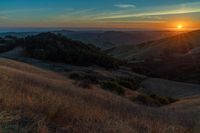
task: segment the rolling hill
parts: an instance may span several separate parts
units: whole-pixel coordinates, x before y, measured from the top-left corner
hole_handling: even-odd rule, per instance
[[[73,80],[70,79],[65,75],[53,72],[39,68],[23,63],[11,60],[0,58],[0,72],[1,74],[0,79],[1,88],[0,86],[1,109],[0,113],[1,117],[1,131],[4,132],[39,132],[37,133],[46,132],[50,133],[56,132],[60,133],[65,132],[101,132],[105,133],[114,132],[124,132],[128,133],[139,132],[145,132],[150,133],[156,131],[163,133],[172,132],[170,133],[185,132],[195,132],[199,130],[198,120],[197,116],[200,109],[195,104],[199,103],[199,92],[186,98],[180,98],[178,102],[172,104],[161,108],[157,108],[140,105],[129,100],[121,96],[118,96],[102,89],[95,85],[89,89],[85,89],[75,84]],[[192,109],[184,110],[182,109],[189,105]],[[193,122],[197,120],[197,124]]]
[[[131,45],[122,46],[115,48],[109,50],[108,52],[115,57],[128,60],[132,67],[134,71],[154,77],[165,78],[172,80],[188,82],[195,83],[200,83],[200,77],[199,73],[200,64],[199,60],[200,54],[199,50],[200,46],[200,31],[192,31],[194,32],[185,33],[171,37],[166,38],[159,40],[140,44],[135,46]]]
[[[153,70],[155,63],[144,62],[148,64],[133,63],[123,67],[121,63],[117,69],[108,69],[103,65],[99,65],[94,62],[89,62],[93,64],[85,65],[86,55],[92,55],[91,59],[102,60],[102,58],[98,58],[106,55],[107,58],[114,59],[93,46],[69,39],[59,34],[47,33],[40,34],[26,37],[22,39],[12,38],[1,40],[2,46],[8,48],[0,53],[0,70],[0,104],[1,108],[0,113],[1,132],[16,132],[44,133],[84,132],[100,132],[104,133],[117,132],[136,133],[140,132],[150,133],[154,132],[165,133],[175,133],[184,132],[195,133],[199,131],[199,120],[200,85],[173,81],[159,78],[152,78],[153,73],[149,74],[147,70]],[[79,64],[57,60],[60,54],[69,59],[75,54],[76,58],[84,59]],[[198,54],[198,48],[191,50],[181,57],[187,58],[192,54]],[[143,75],[133,72],[139,68],[146,71]],[[69,51],[73,51],[71,56],[67,56]],[[147,47],[146,45],[139,48],[142,49]],[[183,75],[190,72],[184,71]],[[84,53],[79,53],[81,49]],[[173,57],[174,62],[177,57]],[[176,64],[180,65],[181,61]],[[9,47],[11,43],[13,47]]]
[[[171,37],[169,37],[162,39],[154,41],[142,43],[135,46],[136,45],[125,45],[114,48],[111,51],[110,49],[110,53],[118,57],[131,60],[144,60],[149,58],[153,59],[161,59],[166,58],[169,56],[176,57],[180,56],[184,56],[186,54],[192,54],[191,52],[193,51],[200,46],[200,31],[192,31],[194,32],[185,33]]]
[[[120,61],[112,57],[93,45],[85,44],[79,41],[75,41],[68,38],[60,34],[56,34],[49,32],[45,32],[47,33],[41,33],[36,35],[24,37],[25,38],[20,38],[9,36],[11,37],[6,37],[0,40],[0,53],[7,52],[17,47],[18,48],[22,48],[24,56],[27,56],[38,59],[50,61],[59,62],[78,65],[87,66],[95,65],[102,66],[108,68],[116,68],[120,65]]]

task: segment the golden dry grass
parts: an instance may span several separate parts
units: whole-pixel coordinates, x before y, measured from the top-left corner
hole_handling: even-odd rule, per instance
[[[98,85],[93,89],[85,89],[75,86],[72,81],[67,78],[56,73],[34,67],[27,64],[5,59],[0,59],[0,118],[1,132],[40,133],[53,133],[55,132],[60,133],[64,132],[83,133],[159,133],[192,133],[198,131],[197,124],[190,113],[191,112],[181,112],[175,108],[153,108],[135,104],[124,98],[105,91],[98,88]]]

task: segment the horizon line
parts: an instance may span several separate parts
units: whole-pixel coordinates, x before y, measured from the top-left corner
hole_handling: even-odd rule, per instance
[[[46,32],[55,30],[58,31],[64,30],[69,31],[178,31],[173,28],[158,29],[148,28],[114,28],[104,27],[106,28],[98,27],[0,27],[0,33],[11,32]],[[192,28],[190,29],[185,29],[180,31],[191,31],[200,30],[200,28]]]

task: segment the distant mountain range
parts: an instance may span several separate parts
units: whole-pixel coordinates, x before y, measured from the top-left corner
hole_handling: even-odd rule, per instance
[[[117,46],[126,45],[133,45],[149,41],[156,40],[167,37],[172,36],[178,34],[177,32],[167,31],[104,31],[106,32],[98,31],[92,31],[94,32],[88,31],[75,32],[69,31],[59,31],[58,33],[64,34],[66,36],[73,39],[81,41],[85,43],[90,43],[95,45],[98,47],[105,49],[112,48]]]
[[[61,30],[59,31],[51,31],[54,33],[59,33],[64,35],[67,37],[72,39],[81,41],[85,43],[93,44],[98,47],[100,48],[107,49],[112,48],[117,46],[126,45],[132,45],[139,44],[144,42],[156,40],[171,36],[178,34],[180,34],[180,32],[166,31],[77,31],[65,30]],[[6,33],[0,33],[0,36],[5,36],[9,35],[19,37],[25,37],[27,36],[39,34],[41,32],[10,32]]]

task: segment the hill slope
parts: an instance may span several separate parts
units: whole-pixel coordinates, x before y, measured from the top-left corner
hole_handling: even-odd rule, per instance
[[[12,49],[19,47],[23,48],[23,52],[24,56],[27,56],[38,59],[65,63],[79,65],[84,66],[88,66],[95,65],[104,67],[109,68],[117,68],[119,65],[120,61],[108,55],[93,45],[85,44],[81,42],[72,40],[60,34],[56,34],[49,32],[45,32],[47,33],[41,33],[37,35],[29,36],[22,38],[10,37],[6,37],[2,39],[0,37],[0,53],[3,53],[8,52]]]
[[[39,132],[37,133],[46,132],[56,132],[60,133],[65,132],[103,132],[107,133],[112,132],[124,132],[128,133],[139,132],[145,132],[150,133],[155,131],[162,133],[173,132],[171,133],[184,132],[195,132],[196,128],[199,126],[198,123],[193,123],[196,113],[194,112],[199,112],[198,108],[193,108],[193,115],[191,115],[191,111],[182,111],[175,107],[174,106],[171,110],[169,106],[162,108],[155,108],[147,107],[133,103],[129,100],[98,88],[98,86],[91,89],[84,89],[74,85],[73,81],[64,76],[60,75],[56,73],[34,67],[27,64],[0,58],[0,84],[1,112],[0,110],[2,124],[1,129],[5,132]],[[179,102],[180,108],[183,108],[186,103],[182,104]],[[190,125],[192,121],[192,127]]]
[[[149,42],[137,45],[138,46],[122,46],[111,50],[107,52],[109,52],[116,57],[124,59],[126,59],[131,63],[132,63],[133,70],[140,73],[146,74],[150,76],[162,78],[166,78],[172,80],[182,81],[194,83],[200,83],[200,74],[199,76],[200,70],[200,62],[199,60],[200,54],[199,50],[200,46],[200,31],[194,31],[192,32],[186,33],[167,38],[156,41]]]
[[[185,54],[191,50],[196,48],[200,46],[199,41],[200,43],[200,31],[192,31],[194,32],[185,33],[171,37],[166,38],[164,39],[148,42],[143,43],[136,46],[126,45],[118,47],[110,51],[110,53],[117,56],[117,57],[126,58],[130,60],[134,59],[138,60],[142,60],[150,58],[167,58],[164,56],[180,56]]]

